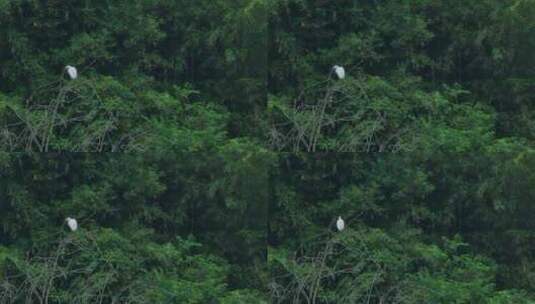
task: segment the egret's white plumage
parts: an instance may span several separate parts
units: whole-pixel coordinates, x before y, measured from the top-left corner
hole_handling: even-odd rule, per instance
[[[335,73],[339,79],[344,79],[345,77],[345,69],[343,67],[336,65],[332,67]]]
[[[339,216],[337,222],[336,221],[336,226],[339,231],[341,231],[345,228],[345,224],[343,219]]]
[[[69,65],[68,64],[65,68],[70,78],[74,80],[75,79],[77,78],[77,69],[74,67]]]
[[[78,224],[76,220],[77,219],[74,219],[69,217],[67,218],[66,219],[67,224],[71,230],[72,231],[76,231],[78,228]]]

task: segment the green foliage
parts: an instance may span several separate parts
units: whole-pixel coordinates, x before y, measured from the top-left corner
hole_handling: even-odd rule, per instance
[[[111,229],[100,229],[81,232],[73,236],[67,236],[59,241],[57,249],[53,249],[50,257],[36,255],[30,260],[25,260],[7,248],[3,248],[2,257],[3,277],[7,279],[3,287],[3,294],[7,294],[3,301],[18,301],[24,299],[39,302],[43,300],[62,303],[89,303],[97,301],[111,302],[116,301],[136,303],[158,302],[163,303],[206,303],[226,296],[231,300],[243,294],[247,295],[247,290],[229,293],[227,289],[226,278],[229,274],[229,265],[222,259],[211,255],[195,253],[195,248],[201,246],[196,242],[179,238],[171,243],[158,244],[150,241],[152,232],[140,230],[128,237]],[[22,285],[20,290],[6,289],[15,287],[17,283]]]
[[[359,227],[355,230],[344,231],[341,235],[329,235],[327,239],[313,246],[322,246],[316,256],[310,256],[309,249],[303,249],[299,257],[291,258],[275,250],[270,262],[278,280],[272,287],[272,294],[276,295],[276,303],[287,303],[290,298],[297,299],[301,302],[336,303],[366,302],[381,303],[480,303],[496,294],[493,283],[495,267],[489,260],[481,257],[461,253],[448,241],[441,247],[425,244],[420,240],[421,236],[408,230],[403,234],[387,233],[378,229],[368,229]]]
[[[0,1],[0,303],[348,303],[534,303],[535,294],[534,153],[535,0],[436,1],[432,0],[364,0],[360,1],[260,0]],[[76,233],[66,232],[64,218],[77,217],[81,227]],[[69,80],[63,67],[77,66],[79,78]],[[345,67],[346,77],[339,80],[332,72],[334,64]],[[337,216],[345,218],[347,230],[334,233]]]
[[[91,154],[8,154],[2,165],[9,169],[2,172],[0,190],[2,217],[0,264],[2,279],[0,298],[1,302],[72,303],[112,302],[149,303],[208,303],[225,299],[229,304],[253,298],[260,303],[266,299],[262,291],[265,254],[263,250],[267,217],[267,194],[262,189],[267,189],[267,167],[272,157],[268,151],[235,142],[221,148],[221,154],[205,153],[185,153],[179,162],[174,155],[117,154],[113,153]],[[80,228],[77,232],[67,232],[64,220],[67,216],[77,218]]]

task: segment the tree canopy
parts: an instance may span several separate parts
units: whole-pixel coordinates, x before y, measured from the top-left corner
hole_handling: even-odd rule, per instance
[[[187,1],[154,0],[80,1],[0,0],[0,303],[408,303],[535,303],[535,65],[535,0],[479,0],[475,1],[395,0],[209,0]],[[73,233],[65,224],[65,217],[77,218],[79,229]],[[65,70],[67,64],[76,67],[79,77],[71,80]],[[337,64],[345,69],[346,77],[340,80],[331,69]],[[346,229],[337,232],[334,224],[339,215],[345,220]]]

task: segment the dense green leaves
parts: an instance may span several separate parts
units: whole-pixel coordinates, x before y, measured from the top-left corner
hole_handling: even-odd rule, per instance
[[[99,154],[8,154],[2,164],[6,168],[1,175],[2,247],[0,264],[2,271],[2,301],[22,301],[27,298],[40,303],[46,300],[55,303],[129,302],[136,303],[164,302],[177,303],[205,303],[225,298],[228,303],[254,297],[257,304],[262,302],[263,273],[265,254],[265,224],[267,220],[267,167],[272,157],[267,151],[251,148],[240,152],[240,144],[222,148],[220,154],[203,153],[165,156],[103,153]],[[64,220],[67,216],[76,218],[81,228],[75,232],[67,232]]]
[[[360,1],[264,0],[0,1],[0,303],[266,303],[301,303],[535,303],[534,148],[535,0],[436,1],[432,0],[364,0]],[[63,221],[68,215],[79,219],[80,231],[68,233]],[[65,74],[65,65],[77,66],[79,78],[72,80]],[[345,219],[347,229],[338,233],[333,226],[338,215]],[[345,67],[346,77],[339,80],[332,71],[334,64]]]

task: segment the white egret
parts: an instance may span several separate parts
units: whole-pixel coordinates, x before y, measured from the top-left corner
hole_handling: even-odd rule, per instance
[[[345,225],[344,221],[339,215],[337,222],[336,221],[336,226],[339,231],[342,231],[344,229]]]
[[[68,217],[66,219],[67,224],[71,230],[72,231],[76,231],[78,228],[78,224],[76,220],[77,219],[75,219]]]
[[[77,69],[74,67],[69,65],[68,64],[65,68],[70,78],[74,80],[75,79],[77,78]]]
[[[345,77],[345,69],[341,66],[336,65],[332,67],[335,73],[339,79],[344,79]]]

